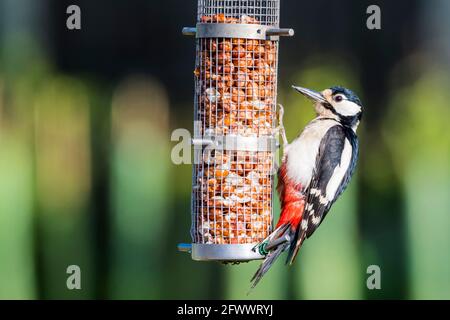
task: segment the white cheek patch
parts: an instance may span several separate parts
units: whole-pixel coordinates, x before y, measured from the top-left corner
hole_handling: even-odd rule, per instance
[[[344,100],[338,103],[334,103],[333,106],[337,113],[344,116],[354,116],[361,112],[361,107],[355,103],[347,100]]]

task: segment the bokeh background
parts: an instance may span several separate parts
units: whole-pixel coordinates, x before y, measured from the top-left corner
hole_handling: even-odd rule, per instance
[[[308,102],[290,89],[291,84],[320,89],[339,84],[351,88],[359,94],[365,106],[364,118],[359,131],[362,148],[356,177],[312,239],[306,242],[294,266],[287,269],[280,260],[250,296],[246,296],[250,278],[260,262],[232,266],[192,261],[188,254],[176,252],[177,242],[189,242],[191,166],[171,163],[171,132],[177,128],[193,129],[193,95],[194,39],[180,35],[181,27],[195,25],[196,1],[192,0],[79,0],[0,0],[0,298],[21,299],[87,298],[194,299],[228,298],[289,299],[450,299],[450,19],[450,2],[445,0],[371,1],[281,0],[281,25],[296,29],[295,37],[281,39],[279,79],[279,101],[285,105],[287,136],[292,140],[314,114]],[[82,30],[69,32],[66,27],[66,7],[77,3],[82,9]],[[371,31],[366,28],[366,9],[371,3],[381,6],[382,30]],[[82,290],[68,290],[66,268],[73,264],[81,266]],[[370,264],[381,267],[381,290],[368,290],[366,269]]]

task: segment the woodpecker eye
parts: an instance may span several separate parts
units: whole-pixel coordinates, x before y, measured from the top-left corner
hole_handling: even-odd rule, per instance
[[[336,95],[334,98],[334,99],[336,102],[340,102],[344,99],[342,95]]]

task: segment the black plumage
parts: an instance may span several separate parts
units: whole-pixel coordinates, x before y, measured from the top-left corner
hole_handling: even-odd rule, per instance
[[[353,130],[347,127],[342,127],[345,133],[346,139],[348,139],[352,147],[352,153],[350,163],[345,175],[335,195],[335,200],[337,200],[340,195],[344,192],[350,181],[354,173],[356,166],[358,158],[359,150],[359,144],[357,136]]]
[[[355,170],[358,154],[358,140],[356,135],[353,130],[345,126],[339,124],[332,127],[327,131],[320,144],[316,160],[316,167],[310,185],[306,191],[307,198],[305,210],[302,220],[301,226],[298,230],[296,237],[300,244],[305,239],[310,237],[323,221],[332,205],[340,196],[347,186]],[[346,140],[348,140],[352,148],[351,153],[351,160],[343,178],[335,194],[334,198],[330,201],[326,199],[326,188],[337,166],[340,165]],[[289,253],[290,260],[294,260],[296,253],[296,249],[294,246],[290,255]]]
[[[335,125],[329,129],[320,144],[316,162],[316,170],[314,171],[311,183],[307,191],[307,206],[302,221],[305,220],[303,224],[306,239],[310,237],[322,222],[333,204],[346,188],[354,172],[356,165],[358,153],[358,141],[356,135],[353,130],[341,125]],[[326,194],[326,188],[334,172],[336,167],[340,165],[346,140],[348,140],[352,148],[351,153],[351,160],[343,178],[332,200],[324,201]]]

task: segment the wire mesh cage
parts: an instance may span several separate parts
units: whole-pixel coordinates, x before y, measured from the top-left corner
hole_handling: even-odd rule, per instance
[[[279,26],[279,10],[280,0],[198,0],[198,11],[197,22],[222,23],[245,23],[266,25],[275,26]]]
[[[181,246],[179,250],[191,250],[193,259],[200,260],[243,261],[264,258],[251,248],[268,236],[272,228],[273,190],[273,179],[276,144],[275,138],[278,54],[279,35],[293,35],[292,29],[279,29],[279,0],[198,0],[197,28],[185,28],[183,33],[196,35],[195,93],[194,100],[194,159],[192,189],[192,225],[191,230],[192,246]]]

